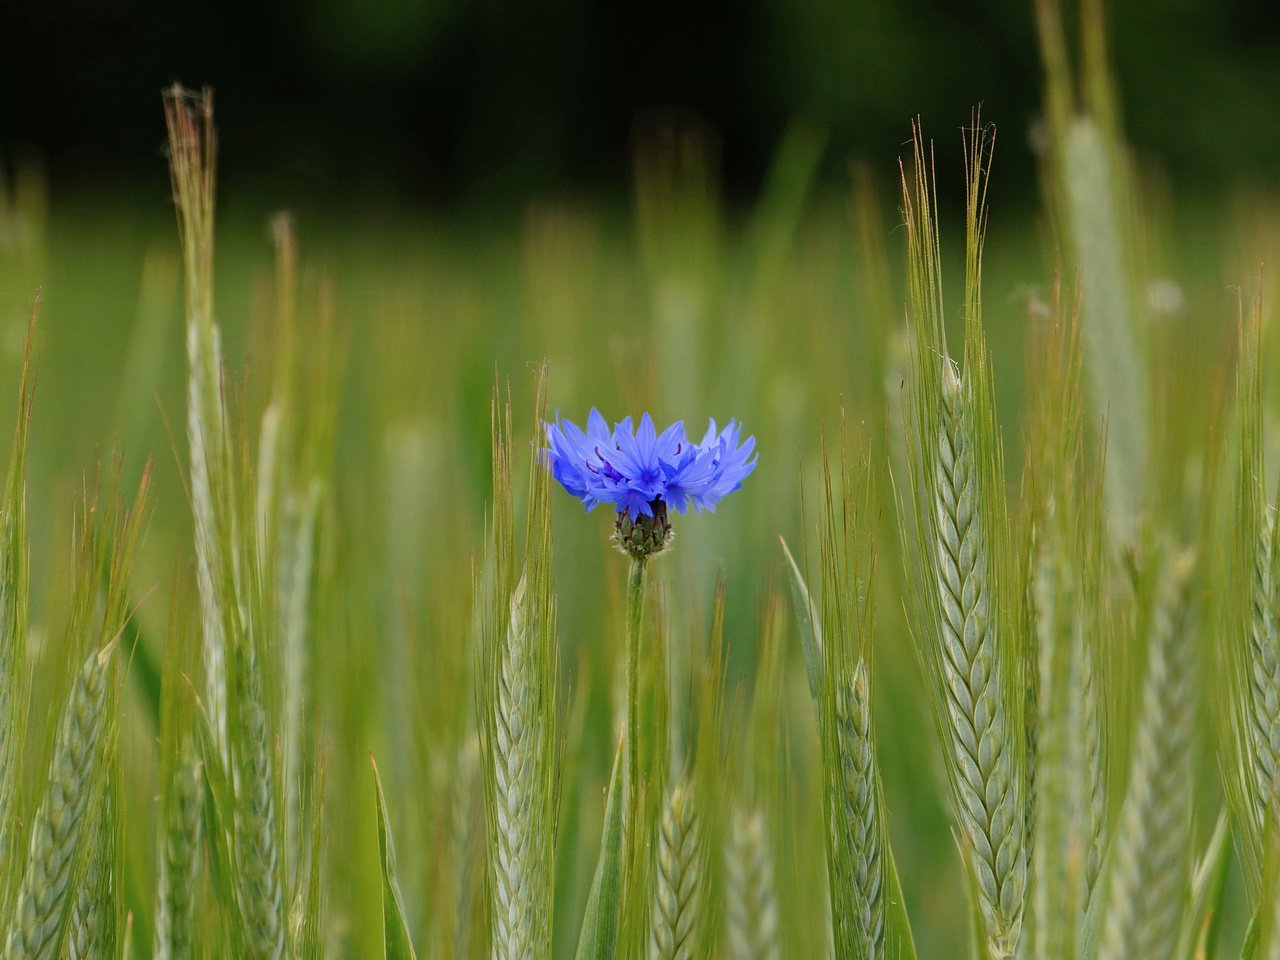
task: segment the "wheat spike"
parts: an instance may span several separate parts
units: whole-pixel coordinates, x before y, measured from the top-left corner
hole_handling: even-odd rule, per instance
[[[945,716],[950,735],[957,805],[971,859],[991,950],[999,957],[1013,956],[1019,940],[1026,883],[1025,826],[1019,780],[1015,774],[1011,728],[1001,683],[995,627],[991,614],[987,577],[988,562],[979,512],[974,444],[965,393],[951,362],[945,360],[942,381],[942,420],[936,461],[937,557],[936,572],[940,599],[942,662],[946,695]]]
[[[1100,874],[1107,837],[1107,812],[1106,783],[1102,742],[1102,723],[1092,647],[1082,639],[1076,652],[1078,660],[1073,680],[1078,678],[1081,734],[1083,735],[1085,752],[1083,766],[1087,778],[1089,826],[1088,846],[1084,861],[1085,901],[1087,904],[1095,889]]]
[[[166,821],[162,830],[154,953],[157,960],[190,956],[196,945],[195,913],[201,864],[202,812],[202,787],[201,764],[189,738],[183,743],[170,790]]]
[[[773,860],[769,850],[763,812],[757,808],[749,811],[735,806],[726,855],[726,919],[727,955],[730,960],[775,960],[779,959],[777,893],[774,882]]]
[[[540,943],[539,931],[545,926],[546,918],[540,914],[541,893],[537,887],[543,880],[536,866],[541,862],[536,814],[539,786],[540,729],[536,715],[533,667],[524,609],[525,583],[522,579],[512,597],[509,630],[502,650],[494,715],[495,739],[493,752],[495,764],[496,836],[493,957],[497,960],[521,960],[538,955],[535,946]]]
[[[865,960],[879,960],[885,953],[884,886],[884,854],[866,667],[865,662],[859,662],[850,683],[839,686],[836,692],[836,723],[844,812],[841,822],[848,835],[832,839],[837,849],[843,846],[856,899],[850,916],[841,910],[841,923],[853,922],[855,936]]]
[[[245,936],[253,957],[273,960],[284,956],[287,927],[283,905],[282,868],[279,842],[272,743],[262,691],[262,677],[252,648],[237,646],[238,718],[239,729],[233,741],[239,750],[240,776],[237,791],[236,828],[240,892],[246,927]]]
[[[1063,167],[1072,237],[1082,285],[1082,333],[1095,423],[1106,423],[1104,491],[1110,528],[1119,543],[1129,542],[1136,533],[1136,520],[1142,513],[1147,451],[1146,377],[1140,341],[1136,338],[1123,229],[1124,194],[1118,187],[1117,160],[1102,129],[1091,119],[1081,118],[1071,125],[1065,138]]]
[[[305,711],[311,679],[308,668],[307,643],[312,627],[309,621],[317,519],[320,501],[320,490],[317,482],[304,498],[291,498],[287,504],[288,523],[282,539],[288,548],[280,552],[279,594],[285,601],[281,603],[279,628],[284,669],[284,696],[286,849],[295,864],[302,863],[299,820],[302,803],[298,790],[303,777]]]
[[[7,938],[8,957],[29,960],[46,960],[60,955],[64,919],[70,903],[69,888],[82,838],[91,795],[95,792],[102,755],[100,745],[106,724],[105,713],[114,644],[90,655],[78,673],[56,737],[50,781],[32,827],[29,858],[19,891]]]
[[[692,794],[688,785],[682,779],[669,793],[665,802],[659,831],[655,881],[648,953],[650,960],[690,960],[695,954],[697,937],[698,897],[700,885],[700,857],[698,828]]]
[[[195,97],[177,85],[165,93],[165,112],[171,154],[170,171],[184,259],[187,378],[187,429],[189,446],[191,494],[203,639],[206,706],[223,759],[228,759],[226,641],[219,583],[228,574],[227,559],[219,547],[217,496],[225,487],[226,414],[222,396],[220,332],[213,314],[213,235],[216,140],[214,133],[212,94],[207,90]]]
[[[67,946],[69,960],[107,960],[114,957],[114,875],[116,852],[116,825],[109,791],[104,800],[102,818],[95,831],[86,867],[73,902]]]
[[[1249,736],[1252,743],[1254,789],[1251,798],[1258,836],[1264,835],[1272,799],[1280,789],[1280,649],[1275,612],[1276,593],[1272,574],[1274,519],[1270,510],[1264,507],[1262,529],[1254,556],[1251,583],[1251,603],[1247,653],[1248,709]]]
[[[1171,956],[1177,938],[1183,893],[1187,880],[1188,835],[1191,793],[1190,758],[1195,715],[1193,705],[1195,647],[1185,625],[1188,613],[1185,587],[1190,561],[1181,557],[1173,574],[1166,577],[1153,614],[1147,666],[1136,732],[1129,788],[1114,841],[1117,845],[1105,906],[1105,923],[1097,960]]]
[[[1036,917],[1032,956],[1045,959],[1075,956],[1079,933],[1099,864],[1104,821],[1100,738],[1092,674],[1087,591],[1081,580],[1089,576],[1079,555],[1067,549],[1050,521],[1038,558],[1034,580],[1034,608],[1039,651],[1039,702],[1038,707],[1040,804],[1032,853],[1035,881],[1032,887]]]
[[[15,561],[10,555],[11,538],[6,536],[0,548],[0,625],[0,864],[10,864],[15,801],[20,778],[21,704],[21,679],[23,640],[18,623],[14,578],[12,572]],[[0,899],[10,891],[2,890]]]

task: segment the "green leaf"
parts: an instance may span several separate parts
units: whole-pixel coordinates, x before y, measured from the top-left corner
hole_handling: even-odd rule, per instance
[[[1191,879],[1191,891],[1190,909],[1185,913],[1179,937],[1178,957],[1190,958],[1211,957],[1221,919],[1221,910],[1230,861],[1231,846],[1227,841],[1230,834],[1227,813],[1221,811],[1205,851]]]
[[[396,862],[393,842],[388,822],[384,796],[379,774],[372,755],[369,756],[376,790],[380,858],[383,882],[384,941],[386,960],[417,960],[409,934],[402,898],[396,875]]]
[[[625,745],[620,742],[616,751],[608,790],[600,853],[588,899],[576,955],[577,960],[611,960],[615,955],[617,937],[621,888],[622,790],[622,759]]]
[[[1246,931],[1241,951],[1241,960],[1254,960],[1258,956],[1261,937],[1261,931],[1260,910],[1254,914]]]
[[[822,640],[821,627],[817,620],[817,614],[803,575],[784,539],[780,537],[780,541],[791,575],[789,582],[799,628],[810,690],[816,705],[820,702],[820,680],[822,657]]]
[[[891,847],[886,843],[884,850],[884,864],[886,883],[886,904],[885,915],[887,939],[889,946],[889,955],[896,960],[916,960],[917,955],[895,859]]]

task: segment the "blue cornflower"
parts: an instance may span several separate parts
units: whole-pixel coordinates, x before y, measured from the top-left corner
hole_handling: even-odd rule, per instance
[[[714,510],[718,501],[738,488],[756,466],[753,436],[740,443],[741,427],[734,421],[718,431],[714,419],[700,443],[690,442],[679,420],[659,434],[649,414],[644,413],[637,429],[629,416],[610,429],[600,413],[592,408],[585,431],[568,420],[545,424],[548,443],[545,460],[555,479],[590,510],[606,502],[617,512],[617,539],[628,553],[647,556],[659,551],[669,539],[668,507],[682,514],[690,504],[697,510]]]

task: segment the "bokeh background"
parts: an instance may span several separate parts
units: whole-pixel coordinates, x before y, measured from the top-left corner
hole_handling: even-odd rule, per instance
[[[427,908],[450,874],[444,834],[473,702],[468,692],[471,561],[482,548],[492,383],[510,381],[519,437],[532,433],[532,363],[550,361],[550,405],[579,421],[593,404],[612,417],[651,408],[658,420],[741,417],[759,441],[761,468],[717,515],[684,519],[660,574],[672,637],[704,636],[717,577],[726,582],[730,704],[746,700],[760,639],[773,623],[787,638],[794,768],[786,792],[795,821],[776,825],[782,889],[817,904],[822,867],[812,732],[776,538],[810,548],[818,443],[845,410],[876,451],[882,525],[878,659],[884,774],[899,865],[922,956],[951,956],[966,922],[926,702],[902,618],[902,579],[887,463],[902,435],[891,404],[901,378],[893,350],[904,297],[896,176],[917,114],[936,141],[948,288],[958,300],[962,128],[975,104],[998,130],[984,294],[1008,464],[1020,464],[1025,324],[1044,304],[1058,249],[1042,195],[1041,67],[1031,0],[713,0],[678,2],[326,0],[165,4],[148,0],[2,0],[0,17],[0,424],[9,423],[31,300],[40,291],[40,381],[29,467],[37,656],[55,662],[73,502],[97,463],[121,449],[127,475],[155,461],[153,515],[136,582],[144,652],[159,658],[173,583],[191,563],[184,442],[181,268],[166,166],[160,89],[175,81],[215,88],[220,142],[217,308],[234,385],[255,433],[272,363],[277,212],[290,211],[298,243],[297,305],[300,322],[339,331],[338,428],[319,564],[324,609],[315,643],[317,713],[342,724],[329,765],[335,823],[372,825],[367,749],[381,759],[418,944],[443,936]],[[1235,327],[1237,291],[1279,247],[1280,6],[1260,0],[1128,0],[1108,12],[1122,125],[1140,165],[1140,277],[1149,314],[1173,336],[1218,344]],[[609,518],[557,496],[554,522],[562,662],[582,752],[567,801],[556,920],[558,943],[571,943],[593,862],[600,792],[613,746],[608,679],[616,655],[623,559],[608,547]],[[374,955],[380,943],[376,850],[368,832],[334,833],[332,902],[346,955]],[[145,811],[156,794],[145,654],[138,656],[126,708],[135,735],[122,740],[134,804]],[[789,907],[781,920],[796,957],[818,955],[813,916]],[[143,881],[128,896],[144,918],[150,893]],[[145,833],[130,852],[142,875],[149,857]]]
[[[637,4],[560,0],[517,3],[432,0],[188,3],[178,9],[155,0],[8,0],[0,11],[0,155],[35,151],[61,194],[153,183],[162,136],[154,105],[156,90],[173,80],[216,87],[224,142],[223,184],[228,195],[252,188],[280,204],[312,203],[340,209],[384,199],[423,205],[512,202],[550,192],[625,197],[635,126],[656,114],[692,117],[718,135],[725,190],[739,201],[758,195],[772,153],[789,121],[805,117],[830,134],[823,173],[837,178],[848,156],[890,159],[916,113],[951,130],[980,102],[1006,133],[1003,188],[1031,192],[1034,182],[1025,141],[1039,111],[1041,74],[1030,4],[1017,0],[912,0],[902,3],[829,0],[710,0]],[[1126,128],[1136,149],[1156,157],[1177,182],[1205,186],[1270,174],[1280,134],[1269,118],[1280,83],[1280,10],[1264,0],[1132,0],[1109,11]]]

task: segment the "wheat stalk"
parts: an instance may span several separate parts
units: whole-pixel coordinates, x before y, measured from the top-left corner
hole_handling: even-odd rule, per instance
[[[1013,956],[1019,939],[1026,883],[1025,817],[1013,752],[1014,741],[1001,682],[999,656],[987,580],[988,561],[979,507],[977,472],[968,399],[951,361],[944,361],[941,396],[942,420],[935,463],[936,529],[936,574],[941,616],[941,659],[945,692],[945,716],[950,734],[954,788],[966,846],[970,853],[990,948],[999,957]]]
[[[725,893],[726,913],[727,956],[732,960],[777,960],[780,956],[778,940],[778,908],[772,857],[769,850],[763,811],[757,808],[748,811],[735,805],[726,854]]]
[[[7,937],[8,956],[14,960],[45,960],[59,955],[64,922],[71,899],[68,895],[92,794],[96,792],[102,755],[100,745],[106,725],[105,713],[114,647],[114,643],[90,655],[77,675],[57,733],[49,784],[32,826],[28,862],[18,894]]]
[[[698,826],[691,788],[681,779],[667,795],[660,824],[648,955],[651,960],[691,960],[696,948],[701,872]]]
[[[1116,845],[1105,907],[1105,922],[1097,960],[1170,956],[1176,941],[1185,884],[1191,790],[1190,756],[1194,726],[1193,692],[1195,647],[1187,630],[1188,603],[1184,594],[1191,561],[1182,556],[1164,582],[1153,611],[1147,666],[1135,738],[1129,788],[1115,838]]]

